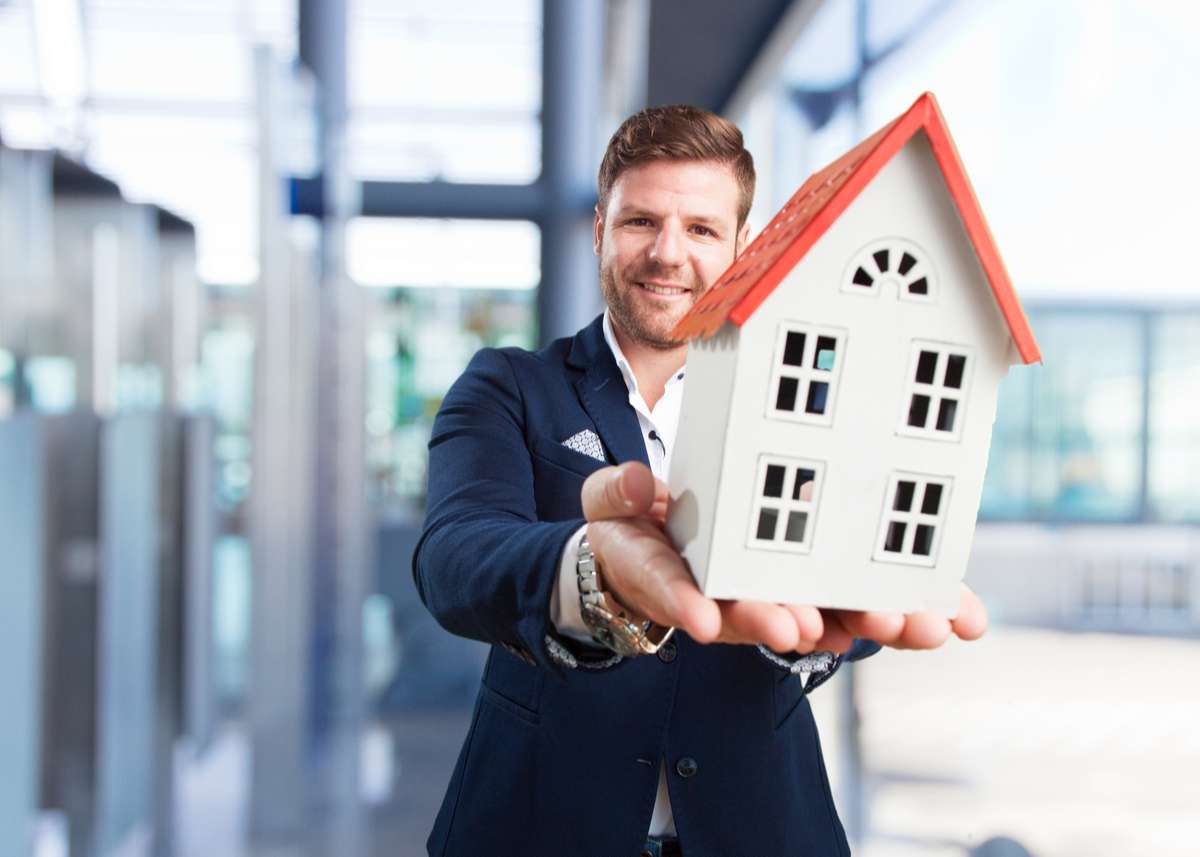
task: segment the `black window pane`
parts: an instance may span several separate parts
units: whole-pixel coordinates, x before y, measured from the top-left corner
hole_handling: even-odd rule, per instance
[[[917,526],[914,534],[913,555],[929,556],[931,552],[934,532],[934,527],[922,524]]]
[[[835,359],[836,341],[833,337],[819,336],[817,340],[814,356],[813,366],[817,369],[828,371],[833,371]]]
[[[776,526],[778,515],[778,510],[770,508],[763,508],[760,511],[756,532],[756,538],[762,540],[774,540]]]
[[[966,357],[962,355],[957,355],[951,354],[948,358],[945,376],[945,386],[957,389],[961,388],[964,376]]]
[[[858,267],[853,277],[853,284],[870,288],[873,284],[873,277],[862,267]]]
[[[906,524],[902,522],[889,522],[886,540],[885,539],[884,550],[889,552],[898,553],[902,551],[903,544],[906,527]]]
[[[793,378],[781,377],[775,405],[778,410],[791,411],[795,411],[798,388],[798,380]]]
[[[937,359],[937,353],[923,350],[920,353],[915,376],[915,380],[920,383],[932,384],[934,381]]]
[[[802,366],[805,341],[805,334],[801,332],[789,331],[786,336],[784,354],[783,360],[784,364],[795,366]]]
[[[938,515],[943,489],[941,485],[936,483],[930,483],[926,485],[921,508],[922,513],[928,515]]]
[[[799,468],[796,473],[793,490],[792,499],[797,500],[811,501],[815,484],[815,470],[804,468]]]
[[[924,428],[927,420],[930,402],[930,397],[917,394],[912,397],[907,423],[910,427]]]
[[[951,432],[954,430],[955,418],[957,407],[957,400],[946,398],[941,400],[938,413],[936,426],[937,430],[945,432]]]
[[[898,268],[898,271],[901,276],[906,276],[911,269],[915,264],[917,260],[912,255],[907,252],[904,252]]]
[[[805,410],[811,414],[825,414],[829,387],[828,383],[819,381],[812,381],[809,386]]]
[[[763,496],[778,498],[782,497],[784,481],[786,471],[784,467],[779,465],[768,465],[765,480],[763,491]]]
[[[924,295],[928,294],[928,285],[926,277],[921,277],[908,285],[908,290],[910,294],[915,294]]]
[[[805,539],[807,520],[807,513],[802,511],[791,511],[788,516],[784,539],[789,542],[802,543]]]
[[[874,253],[873,256],[878,270],[882,273],[887,272],[889,268],[889,252],[887,249],[883,249]]]
[[[894,510],[907,512],[911,510],[915,491],[915,483],[911,481],[902,480],[897,483],[897,488],[893,506]]]

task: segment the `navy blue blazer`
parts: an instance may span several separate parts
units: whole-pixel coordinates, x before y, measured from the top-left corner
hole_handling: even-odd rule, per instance
[[[481,350],[446,395],[430,440],[428,513],[413,562],[416,585],[424,604],[448,631],[492,644],[469,731],[427,845],[430,854],[451,857],[635,857],[646,836],[656,793],[660,761],[665,760],[675,825],[686,857],[836,857],[850,852],[831,794],[807,694],[831,677],[844,658],[821,652],[793,662],[752,646],[700,645],[679,631],[659,655],[628,659],[557,636],[549,619],[551,593],[564,544],[583,522],[579,494],[585,477],[605,464],[561,444],[585,428],[599,435],[611,463],[647,459],[636,416],[598,319],[571,338],[559,339],[537,353],[511,348]],[[878,645],[860,640],[848,656],[852,661],[878,650]],[[807,688],[795,672],[812,670]]]

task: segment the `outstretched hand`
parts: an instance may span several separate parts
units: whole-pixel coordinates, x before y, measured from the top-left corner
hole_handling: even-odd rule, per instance
[[[987,630],[987,615],[981,601],[963,584],[959,612],[952,621],[929,611],[909,614],[873,611],[819,610],[811,606],[748,601],[719,601],[705,597],[663,529],[669,497],[668,488],[641,463],[628,463],[595,471],[584,483],[581,496],[584,515],[588,523],[588,540],[602,567],[605,586],[630,611],[659,623],[683,629],[697,642],[762,643],[777,652],[847,651],[856,636],[896,648],[929,649],[941,646],[952,633],[963,640],[975,640]]]

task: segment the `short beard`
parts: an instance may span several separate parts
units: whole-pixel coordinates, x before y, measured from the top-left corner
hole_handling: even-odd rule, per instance
[[[615,282],[615,273],[606,269],[601,265],[599,275],[602,293],[609,311],[620,330],[640,344],[656,350],[665,351],[674,350],[686,344],[687,339],[670,339],[662,337],[651,331],[630,305],[624,299]]]

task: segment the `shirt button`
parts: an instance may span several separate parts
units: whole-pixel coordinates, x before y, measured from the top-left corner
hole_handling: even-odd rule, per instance
[[[695,760],[690,757],[683,757],[676,763],[676,770],[679,775],[684,778],[688,778],[696,774],[698,770],[698,766]]]
[[[670,663],[674,661],[677,655],[677,649],[674,641],[667,641],[658,649],[657,654],[658,658],[664,663]]]

